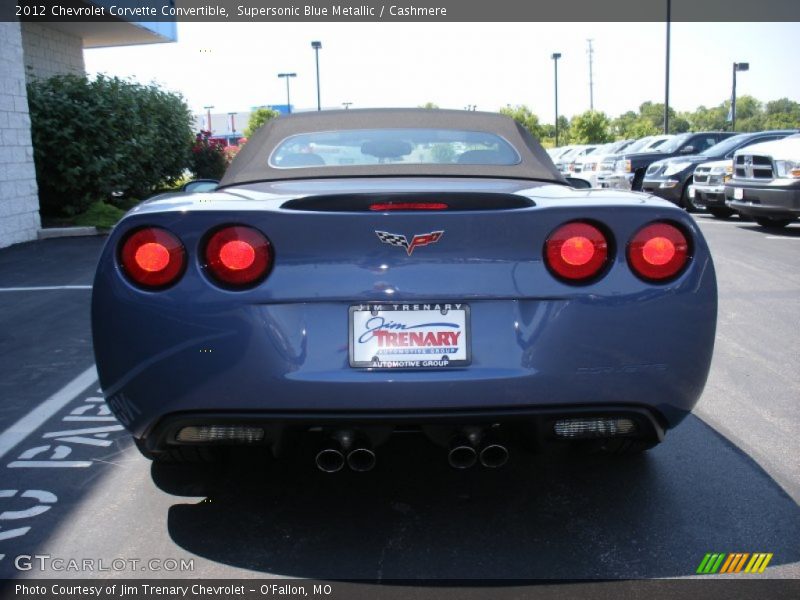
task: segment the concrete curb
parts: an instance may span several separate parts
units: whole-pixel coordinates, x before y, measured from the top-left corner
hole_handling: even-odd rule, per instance
[[[87,226],[83,227],[69,227],[47,228],[38,230],[37,236],[39,240],[69,237],[78,237],[99,235],[104,232],[99,231],[96,227]]]

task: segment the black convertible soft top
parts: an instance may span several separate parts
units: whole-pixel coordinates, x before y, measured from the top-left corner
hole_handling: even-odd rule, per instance
[[[540,144],[525,128],[509,117],[496,113],[435,109],[360,109],[300,113],[275,118],[257,130],[232,163],[220,183],[221,187],[251,182],[296,179],[341,177],[400,176],[447,176],[510,178],[565,182]],[[269,158],[276,146],[290,136],[304,133],[364,129],[388,129],[393,128],[424,128],[447,129],[492,133],[501,136],[515,148],[521,157],[520,163],[511,165],[481,164],[403,164],[393,163],[366,165],[312,166],[296,169],[275,168],[269,165]]]

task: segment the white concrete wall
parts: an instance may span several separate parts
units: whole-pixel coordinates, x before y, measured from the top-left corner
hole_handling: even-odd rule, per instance
[[[0,22],[0,83],[0,170],[0,247],[35,239],[40,225],[38,194],[31,141],[30,126],[26,88],[26,75],[20,24],[16,22]]]
[[[41,24],[25,22],[22,25],[22,37],[26,72],[28,77],[46,78],[54,75],[71,74],[83,75],[85,70],[82,39]]]

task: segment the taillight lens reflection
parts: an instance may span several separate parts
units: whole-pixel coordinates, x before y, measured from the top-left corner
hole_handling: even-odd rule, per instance
[[[180,278],[186,266],[186,253],[182,243],[176,236],[164,229],[153,227],[146,227],[133,232],[125,238],[120,251],[120,262],[124,272],[133,282],[141,287],[149,289],[160,289],[170,286]]]
[[[689,242],[684,233],[677,227],[668,223],[658,222],[646,226],[637,232],[629,244],[627,251],[628,261],[632,269],[637,276],[648,281],[666,281],[678,275],[688,262],[690,255]]]
[[[271,244],[264,234],[254,228],[243,226],[229,226],[216,231],[207,241],[204,254],[206,269],[215,280],[225,286],[238,288],[251,286],[259,282],[268,274],[273,262],[273,254]]]
[[[548,237],[545,250],[547,266],[560,278],[576,283],[586,282],[596,277],[606,265],[608,257],[608,242],[605,235],[598,227],[586,222],[572,222],[561,226]]]

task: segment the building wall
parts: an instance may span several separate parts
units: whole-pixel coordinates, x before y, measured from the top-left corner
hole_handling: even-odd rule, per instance
[[[62,74],[74,74],[83,75],[85,71],[83,52],[83,42],[80,37],[71,35],[38,23],[25,22],[21,24],[25,66],[27,75],[31,77],[44,78]]]
[[[32,149],[26,87],[26,80],[20,24],[16,22],[0,22],[0,80],[2,84],[0,88],[0,247],[35,239],[40,225],[38,195]]]

